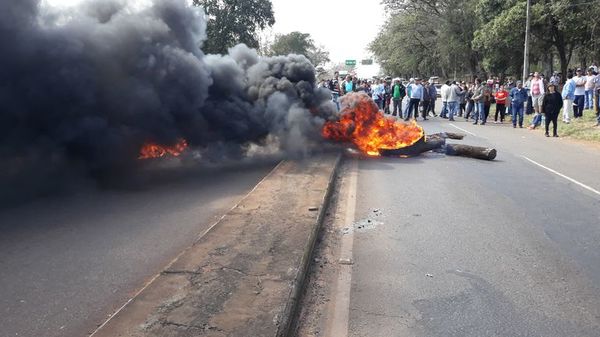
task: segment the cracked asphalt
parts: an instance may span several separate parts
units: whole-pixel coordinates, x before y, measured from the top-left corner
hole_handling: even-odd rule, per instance
[[[275,166],[276,162],[260,164],[211,168],[199,168],[189,171],[160,174],[156,180],[148,179],[141,185],[119,190],[82,192],[74,196],[35,201],[15,208],[0,210],[0,267],[3,271],[0,275],[0,336],[50,337],[69,336],[85,336],[92,332],[186,247],[241,199]]]

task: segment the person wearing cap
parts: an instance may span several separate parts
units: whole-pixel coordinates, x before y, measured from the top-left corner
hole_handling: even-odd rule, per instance
[[[509,95],[511,99],[512,111],[512,120],[513,128],[516,128],[517,124],[517,116],[518,118],[518,123],[520,128],[524,127],[523,126],[524,110],[524,105],[528,98],[528,94],[521,81],[517,81],[517,86],[511,90]]]
[[[576,105],[574,113],[574,118],[579,118],[583,116],[584,105],[585,101],[585,85],[586,81],[585,76],[581,76],[583,72],[581,68],[577,68],[576,75],[573,79],[575,83],[575,97],[574,102]]]
[[[559,114],[563,104],[562,96],[556,91],[556,87],[554,84],[550,84],[548,88],[548,93],[544,97],[542,104],[542,111],[545,115],[545,136],[549,138],[549,126],[551,122],[553,125],[553,137],[558,137],[557,130],[557,122]]]
[[[572,72],[567,72],[567,79],[563,87],[562,93],[563,103],[563,117],[562,119],[564,123],[570,123],[570,115],[573,110],[573,104],[575,96],[574,97],[576,87]]]

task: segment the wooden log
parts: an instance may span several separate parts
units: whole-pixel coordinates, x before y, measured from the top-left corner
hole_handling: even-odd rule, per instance
[[[479,159],[486,160],[495,160],[497,153],[496,149],[474,146],[459,144],[446,144],[445,149],[445,154],[452,156],[459,156]]]
[[[395,149],[380,149],[379,151],[381,156],[392,156],[411,157],[420,155],[422,153],[438,149],[442,149],[445,144],[445,139],[440,137],[422,137],[421,139],[412,145],[403,148]]]
[[[462,140],[465,136],[465,135],[460,133],[446,132],[442,132],[440,133],[433,134],[429,135],[426,135],[427,139],[434,138],[453,139],[458,140]]]

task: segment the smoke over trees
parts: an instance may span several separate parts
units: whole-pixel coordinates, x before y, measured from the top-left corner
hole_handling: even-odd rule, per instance
[[[287,34],[280,34],[276,36],[272,44],[268,48],[268,54],[273,55],[282,55],[293,54],[304,55],[316,66],[321,66],[330,61],[329,56],[329,52],[320,46],[316,46],[310,34],[295,31]]]
[[[250,145],[273,142],[288,154],[301,154],[310,150],[309,144],[320,141],[319,132],[324,120],[333,113],[328,93],[315,88],[314,66],[303,56],[260,58],[254,50],[242,44],[231,48],[226,55],[205,55],[200,47],[206,38],[206,23],[201,9],[189,5],[186,0],[156,0],[146,5],[131,5],[122,0],[90,1],[67,11],[59,11],[40,5],[40,0],[0,1],[0,39],[2,46],[0,57],[0,100],[2,104],[0,120],[0,187],[4,192],[21,188],[24,181],[34,186],[75,176],[104,177],[134,169],[140,164],[137,158],[141,146],[148,141],[170,145],[183,138],[200,153],[218,151],[218,156],[243,156]]]
[[[204,53],[219,54],[223,54],[227,53],[227,49],[239,43],[243,43],[252,48],[258,48],[259,44],[256,35],[256,30],[274,26],[275,20],[271,0],[193,0],[194,5],[203,7],[207,14],[207,34],[208,38],[203,49]]]

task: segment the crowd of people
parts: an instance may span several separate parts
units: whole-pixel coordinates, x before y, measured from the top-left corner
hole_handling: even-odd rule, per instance
[[[458,81],[447,81],[438,88],[436,83],[418,78],[412,78],[407,81],[397,78],[388,78],[366,80],[349,75],[341,78],[336,72],[333,79],[321,81],[319,85],[332,91],[332,99],[339,109],[339,97],[351,92],[363,92],[371,97],[382,113],[406,120],[416,119],[420,116],[424,121],[431,117],[438,117],[435,110],[438,95],[442,104],[439,117],[453,121],[460,117],[475,124],[484,125],[488,122],[491,106],[495,105],[493,123],[504,123],[508,116],[514,128],[524,128],[524,114],[533,114],[532,122],[527,128],[534,129],[545,123],[545,135],[550,137],[549,128],[552,123],[552,136],[558,137],[557,124],[562,110],[562,122],[570,123],[572,118],[582,118],[585,110],[595,109],[597,120],[596,127],[600,126],[600,77],[597,66],[590,66],[585,73],[581,67],[573,71],[569,71],[565,80],[556,72],[548,79],[538,72],[531,73],[525,83],[509,78],[502,82],[497,78],[485,80],[476,77],[472,82]]]

